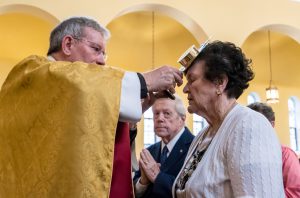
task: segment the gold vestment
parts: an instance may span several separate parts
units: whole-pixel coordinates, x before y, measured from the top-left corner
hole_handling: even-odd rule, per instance
[[[50,61],[46,58],[37,56],[30,56],[15,66],[4,83],[0,93],[0,198],[54,198],[58,197],[67,198],[91,197],[100,198],[108,197],[111,181],[113,162],[115,134],[118,120],[122,79],[125,72],[111,67],[75,62]]]

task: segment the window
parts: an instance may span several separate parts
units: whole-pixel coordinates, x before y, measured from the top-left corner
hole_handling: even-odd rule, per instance
[[[299,114],[299,109],[298,111],[299,105],[299,103],[297,99],[293,97],[290,97],[288,100],[289,119],[289,125],[291,148],[295,151],[300,151],[300,137],[299,128],[300,124],[299,123],[300,119]],[[298,108],[297,107],[298,105]]]
[[[151,145],[155,143],[156,142],[160,141],[160,139],[159,137],[155,135],[154,131],[153,116],[152,108],[149,108],[144,114],[144,147],[146,148]]]
[[[193,114],[193,129],[194,135],[197,135],[204,127],[208,125],[208,124],[204,118],[196,114]]]
[[[251,92],[247,97],[247,103],[248,105],[253,103],[256,102],[260,102],[260,98],[258,94],[254,92]]]

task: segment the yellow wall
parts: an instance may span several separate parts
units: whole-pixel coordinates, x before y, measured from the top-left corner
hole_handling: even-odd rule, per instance
[[[272,46],[273,83],[280,89],[280,103],[273,105],[276,115],[276,130],[282,143],[289,145],[287,100],[291,95],[300,98],[299,79],[300,31],[300,4],[294,1],[278,0],[267,0],[263,1],[255,0],[206,1],[156,0],[131,0],[127,1],[113,0],[109,1],[103,0],[94,0],[62,1],[58,3],[48,0],[41,1],[35,0],[26,0],[26,2],[18,0],[2,0],[0,4],[0,85],[2,84],[8,72],[14,64],[29,54],[45,54],[47,50],[49,34],[52,28],[60,21],[70,16],[79,15],[88,15],[93,17],[110,29],[112,33],[112,37],[107,46],[108,56],[108,64],[121,67],[128,70],[143,72],[164,64],[179,66],[176,62],[181,53],[192,44],[198,44],[202,42],[209,36],[213,36],[213,39],[233,42],[241,46],[245,52],[253,61],[253,66],[256,76],[248,90],[243,94],[239,100],[242,104],[246,104],[246,95],[252,91],[256,91],[265,102],[265,90],[269,82],[269,69],[266,28],[271,30]],[[152,63],[152,11],[155,11],[155,31],[154,66]],[[140,133],[137,138],[138,152],[143,146],[143,136],[142,129],[143,121],[138,125]],[[187,122],[187,126],[192,129],[192,120],[189,114]],[[180,96],[186,100],[181,88],[176,89]]]
[[[299,88],[291,87],[279,86],[280,102],[276,104],[270,104],[270,105],[273,109],[275,113],[275,130],[279,139],[282,144],[286,145],[290,145],[289,133],[288,116],[288,99],[293,96],[297,96],[299,100],[300,91]],[[268,85],[267,83],[265,84],[258,84],[252,83],[250,87],[244,93],[239,100],[240,104],[247,105],[247,95],[252,92],[254,92],[258,94],[262,102],[265,102],[266,100],[265,90]]]
[[[280,103],[271,105],[275,113],[276,121],[275,129],[282,144],[290,145],[288,119],[288,101],[289,97],[295,96],[299,98],[300,91],[299,87],[300,83],[300,79],[299,77],[300,71],[299,67],[300,63],[300,45],[296,41],[285,35],[271,31],[271,59],[272,67],[273,85],[276,85],[279,90],[280,98]],[[250,91],[258,92],[262,102],[266,101],[265,90],[269,85],[270,73],[269,53],[267,31],[260,31],[254,33],[249,36],[243,45],[243,49],[247,56],[253,59],[253,69],[255,73],[255,77],[251,85],[243,96],[245,98]]]
[[[45,55],[47,51],[49,43],[49,34],[54,25],[38,17],[26,14],[20,13],[9,13],[0,15],[0,55],[0,86],[3,83],[9,71],[11,70],[12,66],[24,58],[32,54]]]
[[[196,39],[182,25],[170,18],[158,13],[154,14],[155,27],[154,28],[154,65],[152,65],[152,12],[139,12],[137,13],[127,14],[117,18],[106,27],[111,31],[112,37],[109,42],[107,51],[109,55],[108,64],[111,65],[119,66],[125,69],[135,71],[140,71],[140,72],[153,69],[159,65],[170,64],[179,67],[177,61],[183,50],[187,48],[192,44],[197,44],[198,46]],[[143,122],[138,123],[138,132],[136,146],[137,154],[143,147]],[[186,98],[182,92],[183,86],[177,88],[177,92],[182,98]],[[191,115],[188,115],[188,125],[192,128],[192,122]]]

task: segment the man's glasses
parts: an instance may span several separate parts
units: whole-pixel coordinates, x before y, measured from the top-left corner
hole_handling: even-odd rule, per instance
[[[107,55],[105,52],[106,51],[103,51],[101,46],[94,42],[90,41],[85,38],[80,38],[72,37],[76,40],[83,42],[83,43],[88,45],[95,53],[96,55],[100,55],[100,53],[103,57],[104,61],[106,61],[108,56]]]

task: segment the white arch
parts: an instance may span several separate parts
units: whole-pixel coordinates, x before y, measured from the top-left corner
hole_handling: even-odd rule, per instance
[[[282,34],[286,35],[290,37],[300,44],[300,29],[297,28],[289,25],[283,24],[270,24],[268,25],[264,25],[266,26],[259,27],[251,32],[247,35],[245,35],[245,36],[242,43],[244,43],[251,34],[257,31],[264,31],[268,30],[281,33]]]
[[[49,13],[37,7],[23,4],[12,4],[10,5],[0,6],[0,14],[14,13],[18,12],[19,13],[23,13],[40,18],[50,23],[54,24],[58,24],[60,21],[55,17]]]
[[[196,40],[200,43],[207,39],[209,37],[208,36],[200,26],[194,20],[184,13],[179,10],[172,7],[161,4],[138,4],[140,5],[136,5],[126,8],[117,14],[114,19],[123,15],[130,13],[141,11],[154,11],[165,15],[177,21],[182,25],[193,35]]]
[[[261,28],[260,30],[270,30],[284,34],[289,36],[299,43],[300,43],[300,30],[294,27],[288,25],[282,24],[271,24],[273,25],[268,25]]]

